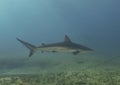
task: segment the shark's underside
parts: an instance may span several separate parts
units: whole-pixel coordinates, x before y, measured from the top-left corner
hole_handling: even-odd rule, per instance
[[[29,43],[19,39],[18,37],[17,40],[19,41],[29,49],[30,49],[30,52],[29,57],[31,57],[33,55],[36,50],[40,50],[42,52],[54,52],[52,53],[57,52],[73,53],[74,55],[78,54],[83,51],[93,51],[93,49],[87,47],[79,44],[77,44],[71,41],[69,37],[68,37],[66,34],[63,42],[54,43],[48,44],[47,44],[42,43],[42,45],[37,47],[38,46],[35,46]]]

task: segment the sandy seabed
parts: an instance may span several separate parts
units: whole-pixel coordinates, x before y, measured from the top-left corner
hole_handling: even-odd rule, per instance
[[[2,58],[0,62],[0,68],[1,66],[0,75],[0,85],[120,85],[120,64],[119,60],[120,60],[119,56],[112,56],[108,57],[99,55],[87,54],[82,54],[77,56],[59,55],[54,56],[52,55],[47,55],[43,57],[38,57],[38,55],[34,56],[34,58],[28,59],[30,60],[23,58],[16,58],[14,62],[13,59],[10,59]]]

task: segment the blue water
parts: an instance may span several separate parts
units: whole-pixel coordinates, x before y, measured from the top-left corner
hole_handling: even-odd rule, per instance
[[[120,48],[120,37],[119,39],[120,33],[120,9],[119,11],[120,5],[119,6],[120,1],[118,0],[66,0],[8,0],[1,0],[0,3],[0,57],[3,62],[10,62],[6,60],[8,60],[13,61],[11,60],[16,60],[17,61],[11,64],[12,65],[13,65],[19,60],[19,64],[23,65],[26,61],[28,59],[28,55],[29,51],[15,39],[17,37],[24,40],[29,42],[37,46],[41,45],[41,43],[46,43],[59,42],[64,40],[64,35],[68,35],[74,43],[75,42],[84,45],[93,49],[95,50],[93,51],[100,54],[98,55],[106,55],[107,57],[114,56],[119,56]],[[30,62],[36,61],[37,59],[39,60],[37,56],[42,56],[39,62],[44,62],[42,63],[38,63],[38,65],[34,64],[34,65],[38,66],[42,64],[48,60],[57,62],[57,59],[61,60],[61,56],[62,58],[71,62],[74,60],[73,56],[69,54],[59,54],[59,57],[57,53],[56,55],[52,54],[47,53],[47,54],[36,53],[31,59]],[[18,66],[13,66],[13,68],[17,67]],[[29,62],[28,66],[31,65]],[[46,68],[48,64],[47,63],[45,68]],[[58,64],[60,61],[59,62],[54,64]],[[76,57],[80,57],[79,55]],[[66,56],[68,57],[63,57]]]

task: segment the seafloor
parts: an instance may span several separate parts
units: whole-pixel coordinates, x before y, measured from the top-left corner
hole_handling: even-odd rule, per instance
[[[111,56],[93,53],[82,54],[74,56],[75,55],[65,54],[59,54],[55,53],[57,54],[35,54],[33,57],[29,58],[27,56],[21,57],[9,57],[11,56],[4,57],[0,57],[0,85],[120,85],[120,57],[119,55]]]

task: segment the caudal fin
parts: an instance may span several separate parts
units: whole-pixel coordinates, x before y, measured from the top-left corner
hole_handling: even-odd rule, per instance
[[[34,54],[35,50],[37,47],[29,43],[19,39],[20,38],[15,38],[20,42],[26,47],[30,50],[29,57],[30,57]]]

